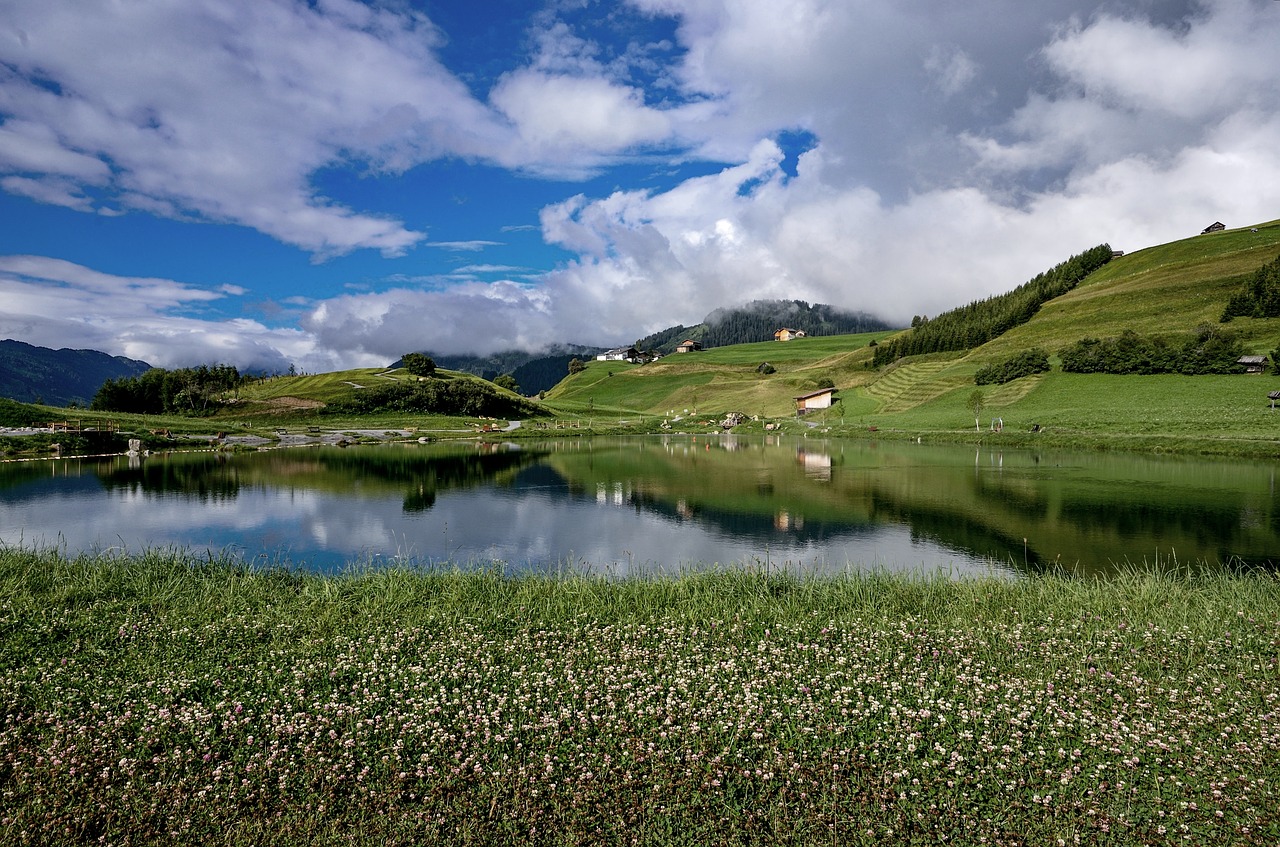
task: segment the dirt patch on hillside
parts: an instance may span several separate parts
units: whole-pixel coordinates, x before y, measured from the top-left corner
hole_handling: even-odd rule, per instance
[[[292,412],[322,409],[326,405],[320,401],[289,396],[283,396],[265,400],[255,401],[253,404],[256,410],[268,412]]]

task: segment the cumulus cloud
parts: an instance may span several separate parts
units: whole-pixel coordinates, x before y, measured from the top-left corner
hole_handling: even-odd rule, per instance
[[[1140,3],[1098,14],[1083,4],[1051,4],[1064,13],[1054,24],[1037,5],[1032,26],[1023,7],[997,15],[995,2],[967,9],[989,32],[949,19],[941,27],[919,19],[922,10],[900,4],[865,3],[856,10],[819,2],[793,4],[781,19],[763,4],[638,0],[651,9],[682,15],[680,33],[689,52],[680,73],[687,85],[721,96],[726,119],[752,138],[771,126],[808,125],[821,143],[800,158],[796,178],[780,173],[778,148],[756,142],[738,165],[660,193],[623,191],[597,198],[577,196],[543,210],[544,238],[582,255],[547,278],[550,291],[572,291],[577,303],[599,303],[591,325],[608,327],[612,309],[632,309],[644,330],[664,323],[662,311],[638,293],[659,291],[669,320],[695,320],[717,305],[765,296],[793,296],[873,311],[899,322],[1006,290],[1078,250],[1106,241],[1126,250],[1191,234],[1214,219],[1248,223],[1274,218],[1280,203],[1275,154],[1280,106],[1270,58],[1280,40],[1280,14],[1262,2],[1211,0],[1202,4]],[[912,163],[914,154],[936,156],[952,166],[946,175]],[[710,132],[722,145],[735,134],[718,125]]]
[[[230,363],[247,370],[283,371],[291,361],[337,362],[316,349],[312,340],[296,329],[273,329],[245,319],[220,320],[201,318],[198,313],[203,305],[246,293],[237,286],[219,286],[215,291],[167,279],[124,277],[101,272],[49,256],[0,256],[0,338],[18,338],[39,346],[94,349],[145,361],[155,366],[174,367],[217,362]]]
[[[440,37],[425,17],[343,0],[309,4],[285,0],[193,0],[178,4],[126,4],[52,5],[42,0],[16,0],[6,5],[6,22],[0,33],[0,114],[0,173],[8,174],[7,189],[77,209],[119,207],[174,217],[241,224],[323,256],[369,247],[396,256],[425,237],[390,216],[351,209],[321,195],[311,178],[322,166],[357,161],[374,173],[394,173],[440,154],[495,156],[509,131],[433,56]]]

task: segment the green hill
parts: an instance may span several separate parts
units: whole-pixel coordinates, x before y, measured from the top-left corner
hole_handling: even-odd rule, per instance
[[[271,377],[249,383],[241,388],[236,399],[225,406],[217,416],[240,421],[259,419],[302,420],[334,426],[397,426],[423,422],[425,417],[490,417],[521,418],[539,416],[544,410],[514,394],[469,374],[437,369],[435,377],[424,381],[402,369],[366,368],[312,375]],[[421,411],[424,406],[434,408],[440,407],[438,411]]]
[[[50,417],[48,413],[37,407],[0,397],[0,427],[7,427],[18,428],[27,427],[37,423],[42,424]]]
[[[1038,424],[1037,443],[1101,443],[1121,447],[1165,446],[1174,449],[1261,451],[1280,446],[1280,410],[1272,411],[1266,394],[1280,389],[1280,377],[1269,375],[1179,376],[1117,376],[1062,373],[1056,353],[1086,337],[1107,338],[1127,331],[1184,341],[1205,324],[1234,333],[1248,353],[1267,354],[1280,345],[1280,318],[1237,318],[1224,325],[1219,320],[1228,302],[1259,269],[1280,256],[1280,220],[1139,250],[1112,260],[1067,293],[1045,302],[1030,319],[974,349],[907,357],[883,368],[872,367],[873,343],[902,335],[885,332],[738,345],[669,356],[649,365],[591,362],[585,371],[560,383],[547,397],[549,403],[571,413],[587,409],[624,413],[710,417],[731,411],[776,418],[793,415],[793,397],[812,391],[828,379],[836,386],[840,403],[808,420],[834,428],[865,428],[950,438],[974,433],[974,415],[969,403],[977,370],[1036,347],[1050,353],[1051,372],[983,388],[982,430],[988,438],[994,417],[1004,422],[1002,438],[1013,444]],[[760,372],[767,361],[774,373]]]

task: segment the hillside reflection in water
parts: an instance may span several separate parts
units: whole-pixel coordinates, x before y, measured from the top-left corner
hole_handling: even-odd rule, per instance
[[[666,572],[713,565],[826,572],[874,568],[972,573],[1033,571],[1058,564],[1085,572],[1108,572],[1118,564],[1273,565],[1280,560],[1280,509],[1276,508],[1276,463],[976,449],[856,441],[684,437],[558,440],[505,445],[467,443],[162,455],[140,459],[70,459],[0,465],[0,542],[12,546],[57,546],[69,552],[179,547],[332,572],[351,562],[501,564],[508,571],[578,569],[617,574]]]

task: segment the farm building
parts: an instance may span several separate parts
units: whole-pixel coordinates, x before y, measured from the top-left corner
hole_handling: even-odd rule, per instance
[[[686,340],[675,348],[675,352],[680,353],[685,353],[699,351],[703,348],[700,342],[693,340]]]
[[[1214,222],[1203,230],[1201,234],[1207,234],[1224,230],[1227,227],[1221,222]]]
[[[796,330],[788,328],[783,328],[776,331],[774,335],[776,341],[789,341],[796,338],[805,337],[806,333],[802,330]]]
[[[1245,373],[1255,374],[1259,374],[1263,373],[1266,367],[1268,359],[1266,355],[1248,355],[1238,358],[1237,363],[1245,368]]]
[[[634,346],[622,348],[617,348],[601,353],[596,356],[597,361],[617,361],[636,362],[640,355]]]
[[[797,413],[802,415],[810,411],[830,408],[834,401],[835,388],[825,388],[814,392],[794,398],[796,403]]]

